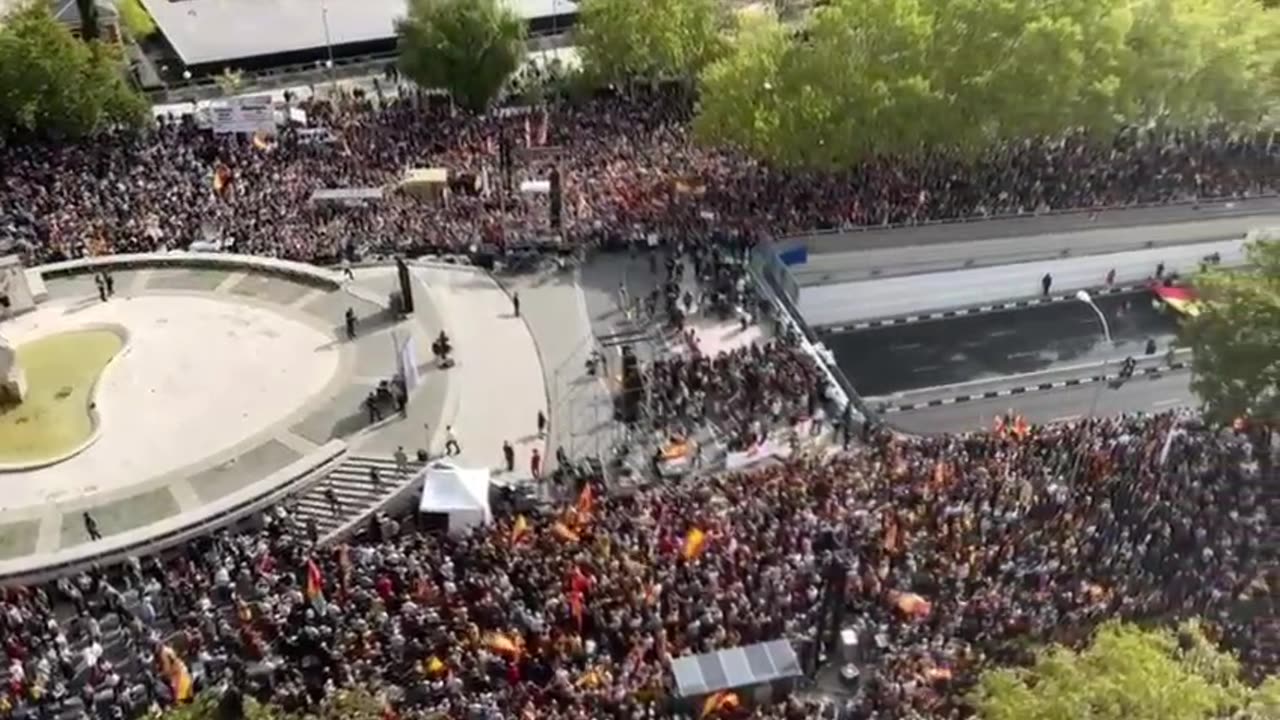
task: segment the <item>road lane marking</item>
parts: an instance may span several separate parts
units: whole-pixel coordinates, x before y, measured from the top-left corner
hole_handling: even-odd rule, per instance
[[[926,365],[924,366],[918,366],[912,371],[915,373],[928,372],[926,371],[936,370],[941,367],[937,365]]]
[[[922,347],[923,343],[918,342],[914,343],[908,343],[889,346],[893,350],[900,350],[913,349]]]
[[[1162,407],[1170,405],[1177,404],[1184,402],[1183,398],[1171,398],[1158,401],[1152,403],[1153,407]]]
[[[995,330],[987,334],[988,337],[1001,337],[1011,335],[1017,331],[1010,329],[1001,329],[999,330]]]
[[[1035,356],[1040,356],[1042,351],[1024,351],[1026,352],[1013,353],[1006,356],[1006,358],[1012,359],[1017,358]]]

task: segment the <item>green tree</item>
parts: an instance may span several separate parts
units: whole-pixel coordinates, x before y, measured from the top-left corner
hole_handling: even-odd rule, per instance
[[[6,17],[0,29],[0,136],[39,135],[54,137],[82,137],[112,125],[139,125],[147,118],[147,102],[126,80],[123,73],[124,66],[118,49],[95,41],[83,44],[53,17],[48,4],[40,2],[23,5]]]
[[[75,0],[80,20],[80,35],[86,41],[94,41],[99,39],[101,30],[97,0]]]
[[[1197,276],[1194,283],[1202,299],[1200,314],[1183,322],[1180,342],[1192,349],[1192,387],[1212,417],[1221,422],[1229,422],[1242,416],[1253,418],[1272,428],[1280,421],[1280,240],[1260,240],[1248,245],[1247,252],[1251,267],[1246,270],[1212,269]]]
[[[1280,12],[1266,9],[1252,0],[1138,0],[1134,7],[1134,22],[1126,40],[1130,58],[1125,64],[1123,104],[1116,111],[1128,119],[1160,118],[1172,125],[1183,127],[1218,120],[1230,123],[1252,125],[1275,114],[1276,68],[1280,57]]]
[[[396,22],[400,53],[399,64],[405,74],[423,87],[448,90],[457,104],[473,112],[482,113],[502,91],[508,80],[521,64],[525,53],[525,23],[502,0],[409,0],[408,16]]]
[[[586,71],[598,81],[623,83],[636,79],[650,80],[657,79],[693,80],[701,69],[718,57],[724,46],[723,31],[730,16],[721,0],[583,0],[579,6],[579,19],[575,29],[575,43]]]
[[[137,42],[141,42],[153,36],[157,31],[157,27],[153,18],[142,5],[140,0],[117,0],[116,6],[118,11],[121,23],[131,38]]]
[[[779,59],[775,44],[770,43],[771,94],[756,93],[761,78],[728,69],[752,65],[739,44],[728,50],[732,60],[712,63],[702,75],[702,107],[710,112],[753,95],[765,108],[739,113],[737,127],[729,119],[704,122],[704,139],[738,144],[746,137],[756,152],[774,161],[803,165],[842,165],[879,153],[907,154],[941,146],[952,151],[978,152],[997,142],[1084,127],[1105,136],[1121,125],[1160,121],[1186,127],[1221,121],[1249,125],[1276,117],[1276,78],[1280,76],[1280,15],[1249,0],[888,0],[833,0],[807,14],[800,31],[789,35]],[[773,130],[764,133],[753,124],[776,114]]]
[[[1081,717],[1096,720],[1212,720],[1231,717],[1263,720],[1275,697],[1274,678],[1261,688],[1251,688],[1240,680],[1240,663],[1231,655],[1215,648],[1196,623],[1187,623],[1176,632],[1144,630],[1132,625],[1110,624],[1100,628],[1090,647],[1078,652],[1056,646],[1041,654],[1031,669],[994,669],[983,673],[972,699],[982,720],[1074,720]]]
[[[699,111],[693,128],[699,137],[746,150],[766,157],[785,145],[778,136],[783,109],[778,106],[777,88],[781,63],[786,54],[789,41],[788,32],[773,12],[762,11],[740,14],[729,45],[731,49],[704,69],[699,79],[701,90]]]

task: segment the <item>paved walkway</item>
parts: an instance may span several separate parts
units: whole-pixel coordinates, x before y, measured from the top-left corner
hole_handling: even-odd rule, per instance
[[[536,414],[549,408],[538,351],[526,323],[513,315],[510,297],[490,276],[477,271],[416,266],[412,272],[426,287],[453,344],[456,365],[447,371],[457,388],[456,412],[446,407],[445,416],[450,418],[462,451],[456,460],[462,466],[504,468],[502,442],[509,441],[516,447],[516,477],[528,477],[531,452],[536,448],[545,458],[546,442],[536,434]],[[436,434],[432,454],[444,451],[445,436]]]
[[[792,267],[793,275],[802,286],[873,279],[905,275],[1114,253],[1158,247],[1174,253],[1179,245],[1241,238],[1252,229],[1280,226],[1280,214],[1212,219],[1207,217],[1195,222],[1188,222],[1025,235],[986,240],[906,245],[847,252],[811,254],[807,264]]]
[[[612,399],[603,377],[591,377],[586,370],[586,362],[596,346],[582,291],[575,274],[557,272],[550,274],[503,279],[509,288],[520,294],[522,315],[537,345],[550,403],[550,429],[547,444],[554,456],[556,447],[562,447],[572,459],[590,455],[605,457],[620,435],[613,418],[614,411]],[[556,466],[552,457],[548,469]]]
[[[788,240],[807,243],[810,253],[833,253],[923,245],[940,245],[971,242],[999,238],[1028,238],[1048,234],[1107,228],[1139,228],[1146,226],[1235,217],[1280,215],[1280,197],[1267,197],[1244,200],[1215,201],[1198,204],[1188,203],[1140,208],[1107,210],[1097,213],[1083,212],[1042,215],[1029,214],[1013,218],[944,223],[898,228],[861,229],[852,231],[796,235]],[[1260,217],[1246,222],[1267,225]]]
[[[1153,274],[1158,264],[1163,262],[1168,272],[1187,272],[1196,270],[1203,257],[1218,252],[1224,265],[1242,262],[1244,240],[1238,239],[1129,252],[1048,261],[1001,265],[978,269],[931,273],[857,282],[801,287],[798,305],[801,314],[811,326],[848,324],[862,320],[900,316],[936,310],[976,306],[1041,294],[1041,279],[1047,272],[1053,276],[1052,292],[1059,293],[1095,288],[1102,285],[1109,270],[1116,269],[1116,284],[1126,285],[1143,282]]]

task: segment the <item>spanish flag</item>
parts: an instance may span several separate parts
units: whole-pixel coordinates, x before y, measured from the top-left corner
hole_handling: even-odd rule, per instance
[[[562,522],[556,521],[551,527],[552,532],[561,539],[567,542],[575,543],[579,541],[581,536]]]
[[[570,601],[571,611],[576,623],[579,634],[583,632],[583,615],[584,611],[583,596],[581,592],[574,592],[570,593]]]
[[[225,193],[232,181],[233,177],[231,170],[225,164],[219,163],[215,166],[213,174],[213,188],[215,192],[220,195]]]
[[[726,712],[734,710],[741,706],[741,702],[738,696],[734,693],[722,690],[708,697],[704,702],[701,712],[699,716],[700,720],[712,717],[722,712]]]
[[[516,642],[506,635],[501,633],[491,633],[486,640],[486,646],[494,652],[508,657],[512,659],[517,658],[520,654],[520,650]]]
[[[706,535],[701,529],[695,528],[688,532],[683,548],[682,555],[687,560],[691,560],[699,556],[703,550],[706,542]]]
[[[172,679],[171,680],[175,702],[183,703],[190,702],[194,694],[192,678],[185,663],[178,659]]]
[[[1203,308],[1197,293],[1193,289],[1185,287],[1156,285],[1153,289],[1154,293],[1166,304],[1176,312],[1180,314],[1192,317],[1198,316]]]
[[[530,531],[529,523],[522,513],[516,517],[511,531],[510,540],[511,544],[518,544]]]
[[[324,580],[323,575],[320,569],[313,559],[308,559],[306,567],[306,576],[305,593],[308,600],[314,600],[323,593]]]
[[[588,482],[583,488],[577,500],[576,509],[580,516],[587,516],[593,511],[594,502],[592,485]]]

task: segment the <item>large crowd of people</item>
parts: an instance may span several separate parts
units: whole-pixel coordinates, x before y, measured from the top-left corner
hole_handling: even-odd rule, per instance
[[[965,717],[965,693],[985,667],[1025,662],[1034,642],[1077,642],[1102,619],[1203,617],[1252,670],[1274,670],[1280,660],[1240,603],[1273,592],[1258,561],[1267,516],[1257,497],[1259,458],[1247,435],[1173,414],[1133,415],[1036,427],[1010,423],[1007,431],[914,438],[882,432],[852,449],[610,498],[594,486],[569,507],[544,515],[509,517],[455,537],[394,525],[335,549],[316,549],[283,509],[260,531],[217,537],[190,547],[178,558],[130,563],[116,576],[96,572],[50,586],[3,591],[0,619],[9,666],[0,704],[16,717],[52,717],[69,708],[90,708],[100,717],[121,717],[173,699],[156,659],[175,653],[186,660],[204,693],[231,686],[287,708],[306,709],[341,687],[370,687],[404,718],[432,712],[448,718],[587,718],[697,717],[673,697],[669,661],[678,656],[781,638],[805,648],[815,637],[828,563],[837,558],[847,567],[846,614],[870,640],[860,655],[861,689],[845,702],[849,718]],[[816,698],[801,695],[778,707],[733,709],[732,717],[818,717]]]
[[[1085,133],[1006,144],[976,158],[933,151],[914,158],[876,157],[841,172],[792,171],[768,166],[732,151],[705,147],[690,138],[691,101],[680,92],[659,90],[637,98],[611,94],[478,118],[456,115],[447,102],[410,93],[294,103],[307,113],[306,127],[286,127],[273,139],[213,134],[189,118],[165,120],[146,132],[116,132],[78,142],[20,143],[0,146],[0,246],[17,245],[33,263],[91,253],[187,248],[194,243],[213,243],[239,251],[326,263],[343,254],[462,251],[482,243],[523,241],[551,235],[547,195],[519,190],[522,180],[547,179],[554,164],[563,176],[563,237],[580,241],[615,241],[647,233],[677,236],[711,231],[784,234],[821,228],[875,225],[1085,207],[1259,194],[1275,189],[1278,151],[1269,137],[1238,137],[1223,133],[1131,129],[1106,142]],[[315,190],[387,187],[402,179],[407,168],[445,167],[456,190],[446,201],[421,200],[397,193],[353,207],[311,202]],[[514,147],[509,185],[502,158],[506,146]]]
[[[1260,459],[1246,434],[1163,413],[923,438],[872,432],[855,448],[613,496],[590,484],[573,506],[548,514],[508,517],[460,537],[390,524],[339,548],[319,548],[284,508],[267,517],[264,529],[207,538],[174,557],[142,559],[39,587],[0,589],[0,717],[129,717],[185,699],[188,668],[198,693],[245,692],[290,710],[311,708],[340,688],[369,687],[400,717],[564,719],[698,716],[672,695],[671,658],[783,637],[806,649],[814,643],[829,564],[848,567],[843,606],[868,638],[858,693],[843,701],[854,718],[965,717],[965,692],[987,666],[1025,662],[1033,642],[1080,640],[1102,619],[1204,616],[1253,672],[1274,671],[1280,658],[1242,602],[1276,587],[1258,562],[1267,517],[1256,490]],[[976,158],[930,153],[910,158],[873,158],[839,173],[782,170],[691,140],[689,97],[664,89],[638,98],[613,94],[475,119],[420,94],[299,103],[308,121],[269,137],[216,136],[187,118],[72,143],[0,145],[0,248],[13,244],[33,263],[92,254],[186,248],[196,243],[314,263],[374,254],[464,251],[545,236],[553,215],[546,196],[515,189],[557,166],[564,180],[563,235],[571,242],[608,244],[696,239],[708,263],[694,266],[710,304],[742,304],[740,278],[731,268],[759,234],[1269,193],[1280,170],[1270,137],[1133,129],[1104,142],[1084,134],[1006,144]],[[650,419],[662,426],[713,420],[748,442],[768,431],[764,424],[817,415],[823,403],[820,373],[811,358],[780,341],[723,355],[659,360],[651,368]],[[316,190],[389,186],[417,167],[446,167],[454,183],[447,197],[387,196],[350,205],[312,202]],[[789,719],[828,713],[816,696],[797,695],[783,704],[729,710],[731,716]],[[692,306],[676,276],[666,297],[654,296],[648,314]],[[511,142],[521,148],[508,182],[501,157]]]

